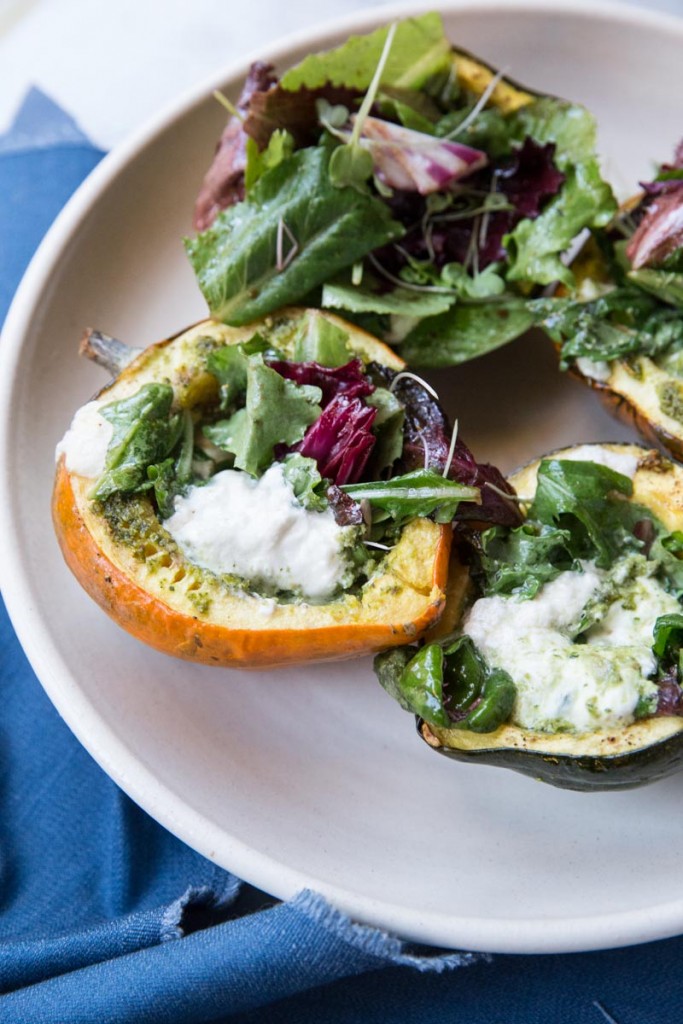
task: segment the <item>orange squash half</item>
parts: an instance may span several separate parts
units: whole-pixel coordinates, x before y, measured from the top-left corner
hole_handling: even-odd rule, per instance
[[[436,623],[444,608],[452,527],[438,525],[428,519],[413,519],[364,585],[324,604],[287,603],[257,595],[190,562],[165,528],[147,494],[127,495],[103,504],[91,499],[93,480],[68,471],[62,455],[57,466],[52,505],[54,526],[66,562],[87,593],[127,632],[162,652],[201,663],[244,668],[259,668],[358,656],[415,640]],[[143,384],[164,379],[172,384],[178,408],[194,408],[213,398],[218,382],[201,367],[206,350],[245,341],[258,331],[286,354],[292,345],[306,311],[289,309],[247,328],[234,328],[208,320],[179,335],[143,350],[97,398],[114,401],[135,393]],[[391,350],[369,334],[326,313],[316,313],[345,328],[353,350],[366,362],[379,362],[397,371],[405,365]]]

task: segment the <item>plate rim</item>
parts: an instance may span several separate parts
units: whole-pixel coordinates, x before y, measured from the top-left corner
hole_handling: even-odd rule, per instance
[[[455,917],[449,913],[418,911],[387,900],[379,900],[315,879],[235,838],[159,780],[154,773],[98,713],[76,683],[42,619],[32,623],[32,589],[14,538],[15,520],[11,502],[0,502],[0,585],[10,619],[33,670],[61,717],[101,768],[139,805],[182,841],[235,875],[284,900],[312,887],[336,907],[359,921],[384,928],[409,939],[441,946],[507,953],[562,953],[603,949],[670,937],[683,930],[683,898],[641,909],[570,918],[526,919]],[[100,197],[125,166],[226,81],[243,79],[252,60],[283,61],[291,50],[304,46],[324,48],[327,38],[345,32],[361,32],[392,19],[435,9],[433,2],[389,4],[356,12],[289,34],[278,42],[259,48],[199,82],[166,105],[100,162],[59,213],[27,268],[8,313],[0,346],[0,488],[11,490],[8,455],[12,405],[24,336],[60,256]],[[472,13],[492,15],[497,11],[600,18],[676,34],[683,42],[683,17],[606,0],[509,0],[448,0],[438,7],[442,14]]]

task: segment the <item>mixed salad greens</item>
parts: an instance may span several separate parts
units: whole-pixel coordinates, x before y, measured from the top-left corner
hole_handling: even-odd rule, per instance
[[[278,79],[269,65],[254,64],[227,126],[197,202],[195,222],[200,232],[185,245],[213,317],[241,326],[286,304],[301,302],[337,310],[401,347],[402,356],[416,365],[451,365],[506,344],[547,315],[532,298],[559,280],[571,291],[574,277],[567,264],[569,249],[581,230],[605,228],[617,210],[612,192],[601,176],[595,150],[595,122],[586,109],[564,100],[532,94],[462,51],[451,48],[439,16],[433,12],[386,27],[327,52],[309,56]]]
[[[581,582],[591,571],[600,577],[601,585],[579,614],[562,626],[566,635],[551,652],[554,675],[560,677],[559,659],[599,656],[600,685],[619,702],[619,660],[626,653],[632,658],[641,624],[636,619],[617,637],[624,648],[611,647],[606,623],[617,615],[628,615],[643,579],[652,611],[642,613],[656,615],[657,602],[670,610],[656,616],[643,656],[652,658],[650,679],[642,679],[631,719],[668,715],[683,715],[682,671],[683,609],[679,609],[683,594],[683,532],[668,532],[647,507],[626,499],[634,492],[631,479],[604,464],[556,459],[540,461],[537,489],[522,526],[492,526],[480,533],[459,529],[461,561],[468,566],[473,586],[468,605],[472,609],[481,598],[502,598],[509,602],[503,615],[512,616],[522,605],[540,601],[546,588],[561,577]],[[500,664],[490,664],[468,634],[468,614],[454,634],[424,646],[399,648],[376,656],[375,667],[381,684],[405,708],[434,726],[490,733],[508,721],[523,725],[518,719],[525,687],[554,685],[554,679],[528,680]],[[534,671],[542,633],[549,621],[546,609],[528,635],[511,641],[525,645],[524,661],[516,664],[509,648],[499,660]],[[543,725],[552,733],[575,731],[571,722],[557,717]],[[559,707],[569,707],[565,693]],[[609,674],[616,663],[617,673],[612,680]],[[553,609],[551,614],[561,617],[562,609]],[[571,591],[563,591],[562,603]]]
[[[202,487],[227,468],[260,480],[273,465],[279,465],[297,503],[311,512],[331,510],[338,525],[354,527],[353,582],[370,573],[410,520],[427,516],[439,523],[472,520],[500,523],[517,523],[519,515],[508,484],[495,467],[477,464],[468,448],[452,429],[434,394],[420,379],[373,362],[365,363],[349,345],[349,334],[313,309],[300,316],[297,332],[280,346],[276,317],[268,337],[256,332],[241,344],[221,345],[211,336],[197,342],[201,360],[192,372],[199,378],[207,374],[215,380],[206,400],[190,408],[178,401],[171,383],[147,382],[129,397],[100,406],[99,412],[113,427],[102,474],[92,487],[91,498],[100,504],[113,529],[121,518],[121,498],[144,494],[150,497],[161,522],[168,520],[177,508],[177,498]],[[290,331],[291,317],[282,319]]]
[[[642,183],[643,193],[623,210],[606,228],[595,231],[575,265],[579,286],[579,295],[541,300],[534,306],[541,315],[545,313],[544,326],[559,346],[563,369],[576,365],[598,380],[607,378],[609,363],[645,356],[675,378],[683,374],[683,147],[679,145],[672,163],[661,165],[653,181]],[[683,403],[674,418],[681,418]]]

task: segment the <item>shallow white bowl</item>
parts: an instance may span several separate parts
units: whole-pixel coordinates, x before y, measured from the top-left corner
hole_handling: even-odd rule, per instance
[[[222,111],[209,96],[214,86],[236,96],[246,63],[182,101],[100,166],[61,215],[32,264],[14,303],[0,350],[0,572],[9,612],[38,676],[63,717],[100,764],[135,800],[178,836],[226,868],[281,898],[311,886],[358,919],[434,944],[510,952],[567,951],[615,946],[668,936],[683,930],[683,789],[680,776],[633,793],[578,794],[554,790],[502,770],[453,764],[431,753],[415,736],[412,720],[381,691],[368,661],[257,674],[200,668],[155,654],[119,630],[85,596],[63,565],[50,525],[49,509],[54,447],[76,409],[104,382],[96,367],[77,361],[76,344],[83,325],[95,325],[136,345],[156,340],[203,316],[204,308],[179,240],[190,227],[192,201],[223,122]],[[597,113],[611,176],[627,192],[678,142],[683,88],[683,22],[633,9],[584,3],[476,2],[446,4],[444,15],[450,36],[530,86],[582,100]],[[533,455],[567,442],[633,437],[604,414],[590,394],[558,374],[548,343],[533,337],[461,369],[432,376],[474,451],[508,469]],[[284,67],[309,52],[407,11],[387,8],[290,41],[260,56]]]

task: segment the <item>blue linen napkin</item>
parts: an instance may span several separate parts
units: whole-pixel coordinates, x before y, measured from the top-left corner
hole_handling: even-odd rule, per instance
[[[0,757],[0,1020],[5,1024],[48,1024],[101,1021],[111,1024],[178,1024],[192,1022],[338,1024],[359,1021],[369,1024],[458,1021],[470,1024],[611,1024],[657,1024],[678,1019],[683,999],[681,961],[683,938],[605,953],[540,957],[486,956],[414,949],[376,930],[354,924],[311,892],[279,904],[201,857],[154,822],[105,776],[64,725],[33,675],[0,602]],[[103,155],[59,108],[35,89],[29,94],[11,130],[0,141],[0,323],[28,259],[62,204]],[[644,865],[643,885],[656,865]]]

